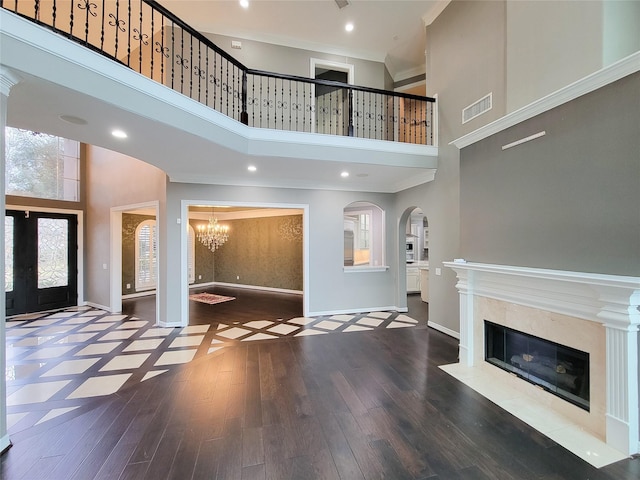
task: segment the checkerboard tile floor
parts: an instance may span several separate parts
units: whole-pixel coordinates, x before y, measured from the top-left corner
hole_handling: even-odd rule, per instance
[[[239,342],[269,340],[292,336],[303,336],[355,332],[383,328],[409,328],[419,325],[417,321],[406,315],[395,312],[373,312],[351,315],[337,315],[314,318],[299,317],[274,321],[256,320],[245,322],[217,322],[207,325],[193,325],[175,328],[158,328],[152,322],[132,316],[110,313],[90,307],[77,307],[61,311],[17,316],[8,319],[6,325],[6,365],[8,425],[10,433],[24,430],[77,409],[96,397],[115,393],[120,389],[137,382],[141,382],[175,367]]]

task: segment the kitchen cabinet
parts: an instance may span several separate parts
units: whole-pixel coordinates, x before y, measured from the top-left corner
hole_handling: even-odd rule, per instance
[[[420,281],[420,270],[416,267],[407,267],[407,279],[406,283],[407,293],[415,293],[420,292],[421,288]]]

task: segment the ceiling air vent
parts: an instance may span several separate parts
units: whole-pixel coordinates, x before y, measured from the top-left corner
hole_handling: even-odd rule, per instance
[[[339,8],[340,9],[347,7],[349,4],[350,6],[350,1],[348,0],[334,0],[337,5]]]
[[[466,123],[491,109],[492,107],[492,93],[490,93],[479,100],[468,106],[462,110],[462,124]]]

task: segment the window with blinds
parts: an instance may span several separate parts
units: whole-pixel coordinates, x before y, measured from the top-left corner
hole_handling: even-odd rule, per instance
[[[135,277],[135,287],[137,291],[142,290],[154,289],[156,285],[157,253],[156,224],[156,220],[145,220],[136,227],[135,240],[136,249],[135,254],[135,264],[136,268]]]

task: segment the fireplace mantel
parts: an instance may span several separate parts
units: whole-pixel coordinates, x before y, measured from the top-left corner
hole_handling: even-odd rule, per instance
[[[484,297],[549,312],[570,316],[604,325],[606,332],[606,443],[628,455],[640,452],[639,438],[640,422],[638,351],[638,332],[640,325],[640,277],[620,276],[467,262],[463,260],[443,263],[455,271],[458,279],[457,286],[460,298],[460,364],[474,366],[474,345],[480,345],[474,337],[474,324],[484,320],[474,318],[474,302],[476,297]]]

